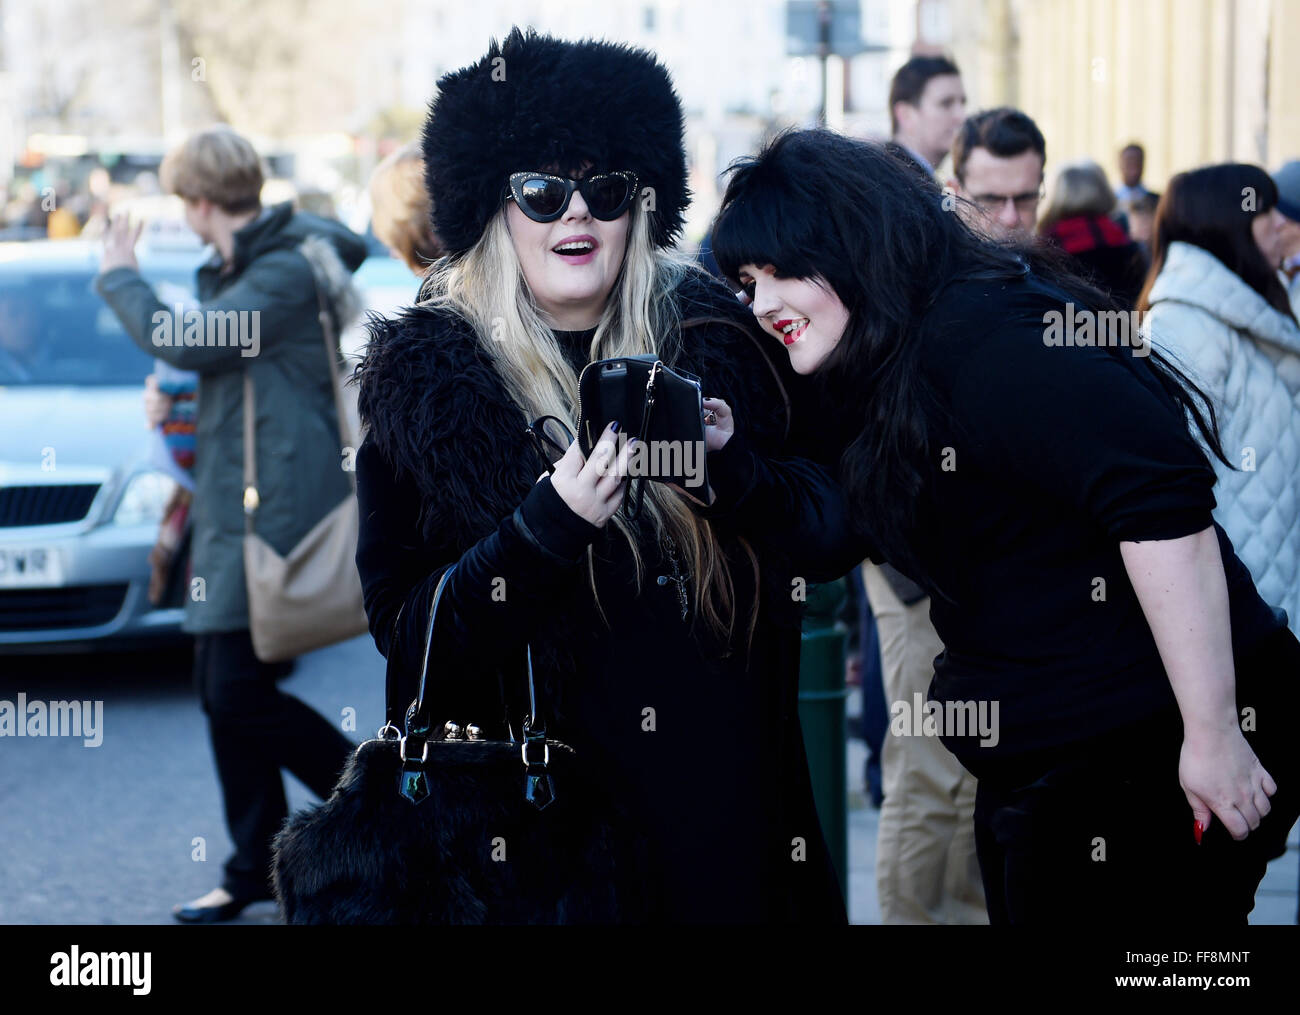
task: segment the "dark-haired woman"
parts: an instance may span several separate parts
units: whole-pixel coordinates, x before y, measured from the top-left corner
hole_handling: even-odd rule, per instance
[[[752,318],[729,291],[670,250],[688,199],[681,111],[666,71],[645,51],[602,42],[571,43],[517,30],[476,63],[441,79],[422,142],[436,231],[449,256],[433,265],[422,292],[428,298],[390,322],[375,323],[360,377],[359,408],[369,430],[356,458],[361,525],[357,557],[372,632],[380,649],[406,678],[403,701],[413,696],[433,590],[446,565],[457,562],[443,595],[435,644],[434,712],[441,718],[493,728],[502,713],[498,676],[519,686],[530,645],[547,734],[572,745],[583,768],[604,783],[648,843],[648,866],[635,869],[654,905],[649,920],[676,923],[846,922],[843,903],[815,811],[796,707],[799,627],[788,570],[778,554],[753,555],[732,526],[668,483],[648,482],[636,521],[619,511],[629,482],[614,465],[618,421],[609,421],[589,460],[560,442],[542,462],[525,428],[547,413],[575,426],[578,372],[592,359],[652,353],[747,406],[750,439],[774,453],[786,441],[788,366],[766,356]]]
[[[1105,297],[1028,248],[1020,251],[983,242],[949,211],[943,194],[880,147],[820,130],[787,134],[735,170],[713,232],[717,262],[748,294],[754,314],[800,374],[814,374],[822,393],[816,423],[841,454],[839,474],[809,483],[807,468],[755,454],[723,404],[709,436],[714,504],[757,540],[800,544],[808,578],[842,573],[865,555],[892,562],[927,588],[943,645],[927,704],[894,703],[894,735],[938,735],[979,780],[975,834],[992,923],[1244,923],[1267,859],[1281,853],[1296,813],[1296,747],[1281,740],[1300,702],[1300,645],[1257,592],[1222,530],[1212,523],[1214,473],[1184,420],[1190,412],[1203,439],[1218,452],[1213,425],[1188,380],[1158,355],[1141,348],[1067,344],[1050,331],[1068,302],[1085,311],[1112,309]]]
[[[1175,175],[1157,209],[1154,228],[1153,263],[1138,310],[1146,311],[1144,325],[1156,347],[1178,358],[1214,404],[1229,464],[1217,460],[1216,517],[1228,534],[1265,600],[1285,608],[1293,628],[1300,619],[1300,330],[1280,276],[1282,215],[1277,209],[1277,187],[1266,171],[1251,165],[1225,163]]]

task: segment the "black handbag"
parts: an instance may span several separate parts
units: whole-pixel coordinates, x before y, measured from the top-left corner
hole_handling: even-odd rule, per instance
[[[696,375],[669,367],[654,355],[636,355],[593,361],[584,367],[579,377],[577,436],[584,457],[588,459],[605,426],[612,420],[621,421],[620,435],[645,442],[644,460],[649,468],[633,475],[633,488],[624,508],[628,517],[635,518],[641,510],[645,479],[673,483],[703,498],[708,485],[705,446],[701,381]]]
[[[417,694],[406,713],[401,731],[395,645],[390,647],[385,726],[352,755],[329,799],[290,817],[274,840],[273,882],[284,920],[291,924],[369,924],[392,925],[613,923],[642,922],[649,893],[638,877],[644,870],[640,839],[565,743],[548,738],[536,705],[531,646],[527,651],[528,703],[516,730],[502,685],[505,739],[488,739],[478,724],[449,721],[435,729],[430,713],[432,648],[438,604],[455,564],[439,578],[430,610]]]

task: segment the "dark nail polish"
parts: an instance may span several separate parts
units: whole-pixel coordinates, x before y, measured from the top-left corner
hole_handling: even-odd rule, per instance
[[[1194,821],[1194,836],[1196,844],[1201,844],[1203,833],[1203,827],[1202,823],[1199,819]]]
[[[619,429],[619,421],[613,421],[611,425],[611,430],[613,433],[617,433]]]

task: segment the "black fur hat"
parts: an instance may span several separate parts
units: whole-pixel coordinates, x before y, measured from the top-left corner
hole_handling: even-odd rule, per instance
[[[595,40],[567,41],[515,27],[501,45],[492,40],[488,53],[474,64],[443,76],[422,132],[426,186],[432,199],[434,228],[449,254],[459,255],[474,245],[503,200],[510,173],[554,165],[562,172],[574,176],[587,159],[596,171],[630,170],[638,176],[637,214],[652,200],[651,235],[656,246],[669,246],[682,229],[689,200],[682,111],[667,71],[650,52],[627,45]]]

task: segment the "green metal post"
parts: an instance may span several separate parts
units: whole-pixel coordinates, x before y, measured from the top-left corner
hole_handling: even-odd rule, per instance
[[[803,623],[800,669],[799,709],[815,800],[825,837],[840,880],[841,890],[847,900],[846,688],[844,683],[847,629],[836,617],[848,593],[841,578],[834,582],[809,587],[807,608]]]

